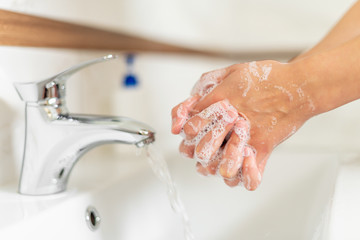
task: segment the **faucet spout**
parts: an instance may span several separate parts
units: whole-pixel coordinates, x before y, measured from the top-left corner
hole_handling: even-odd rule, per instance
[[[116,117],[74,114],[62,115],[56,120],[50,121],[42,116],[41,111],[38,107],[27,106],[27,120],[25,144],[22,171],[19,188],[20,193],[28,195],[41,195],[52,194],[64,191],[66,188],[69,176],[74,166],[81,156],[94,147],[105,144],[112,143],[132,144],[141,147],[151,143],[155,140],[155,134],[153,129],[146,124],[124,117]]]
[[[115,143],[132,144],[138,147],[142,147],[155,141],[155,133],[153,129],[145,123],[139,122],[130,118],[124,117],[102,116],[94,115],[72,114],[61,116],[60,121],[66,122],[70,124],[76,124],[78,129],[79,125],[83,126],[87,133],[89,128],[93,129],[93,133],[96,138],[95,142],[99,143],[98,145],[104,143]]]

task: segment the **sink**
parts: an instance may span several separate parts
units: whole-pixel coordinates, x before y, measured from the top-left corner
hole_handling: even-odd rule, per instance
[[[180,217],[173,212],[167,199],[165,186],[154,176],[144,156],[136,156],[129,153],[121,156],[92,154],[90,151],[76,166],[70,180],[68,191],[57,195],[35,197],[16,194],[16,184],[10,184],[1,188],[0,195],[0,210],[2,214],[0,221],[0,239],[87,239],[166,240],[184,239],[183,229]],[[228,188],[219,177],[203,177],[196,173],[193,160],[184,159],[176,153],[167,153],[168,164],[190,218],[191,226],[197,240],[240,239],[293,239],[326,239],[327,229],[339,164],[338,157],[331,154],[282,152],[277,151],[272,155],[265,173],[262,184],[258,190],[250,192],[240,187]],[[85,211],[89,206],[94,207],[101,218],[98,230],[91,230],[85,220]]]
[[[335,183],[338,163],[337,159],[330,155],[306,154],[275,154],[270,160],[260,188],[253,192],[249,192],[242,188],[226,188],[220,179],[201,179],[188,169],[192,166],[184,166],[182,172],[188,171],[192,175],[188,177],[176,171],[176,178],[181,185],[179,186],[190,215],[195,233],[201,239],[293,239],[314,239],[315,235],[321,237],[326,226],[324,218],[328,211],[330,206]],[[193,180],[197,184],[192,184]]]

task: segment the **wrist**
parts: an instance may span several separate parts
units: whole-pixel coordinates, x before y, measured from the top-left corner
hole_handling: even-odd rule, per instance
[[[307,82],[310,95],[311,95],[317,108],[317,114],[329,111],[350,102],[360,98],[360,83],[359,79],[360,73],[360,55],[358,54],[360,51],[360,36],[336,48],[313,55],[295,62],[294,63],[303,80]]]
[[[340,99],[339,98],[341,95],[341,81],[337,81],[336,76],[332,76],[330,66],[328,65],[326,60],[327,56],[324,54],[311,55],[311,56],[300,59],[298,61],[291,63],[294,72],[296,77],[296,81],[303,86],[303,90],[305,94],[307,106],[307,110],[306,114],[310,117],[329,111],[339,106]]]

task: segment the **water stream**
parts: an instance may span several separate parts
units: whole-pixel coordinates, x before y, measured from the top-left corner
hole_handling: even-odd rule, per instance
[[[175,213],[179,214],[181,218],[184,227],[185,237],[186,240],[194,240],[195,238],[192,232],[190,225],[189,219],[185,208],[179,196],[177,188],[172,178],[167,165],[166,161],[164,157],[158,149],[152,144],[146,147],[146,153],[148,161],[152,169],[155,174],[159,179],[159,180],[165,184],[167,189],[167,193],[171,206]]]

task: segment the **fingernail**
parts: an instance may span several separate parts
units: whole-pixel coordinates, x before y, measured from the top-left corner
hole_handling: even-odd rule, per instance
[[[251,156],[249,155],[254,155],[254,159],[256,156],[256,149],[249,145],[246,145],[243,152],[243,156],[246,157]]]
[[[228,114],[233,121],[235,121],[238,117],[238,111],[237,113],[236,109],[234,109],[230,108],[227,112],[228,112]]]
[[[197,172],[203,175],[203,176],[207,176],[208,174],[208,173],[204,167],[200,164],[196,164],[196,168]]]
[[[250,156],[251,152],[251,149],[249,147],[245,147],[243,154],[244,154],[244,157],[246,157]]]
[[[236,122],[235,127],[238,128],[243,128],[247,130],[249,130],[250,129],[249,122],[244,119],[243,118],[239,116],[238,118],[240,119]]]
[[[231,105],[229,101],[226,99],[224,100],[223,100],[221,104],[223,108],[224,108],[231,119],[233,120],[237,119],[239,115],[237,109]]]
[[[227,179],[230,179],[236,176],[236,172],[233,171],[236,171],[233,166],[235,165],[234,160],[230,159],[223,159],[223,161],[221,163],[219,170],[220,175]]]

